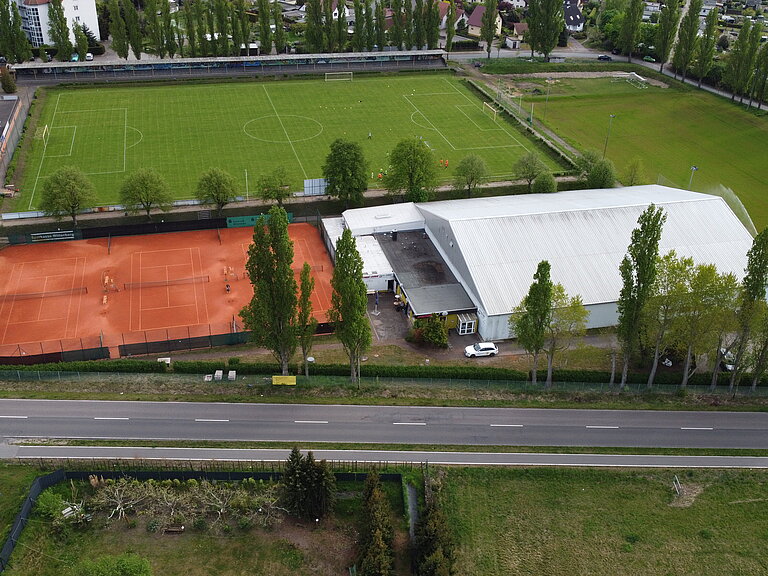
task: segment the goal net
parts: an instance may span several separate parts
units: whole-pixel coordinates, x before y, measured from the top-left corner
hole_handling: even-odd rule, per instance
[[[39,139],[43,140],[44,148],[45,150],[47,147],[50,132],[49,127],[46,123],[43,128],[37,128],[35,132],[35,139]]]
[[[331,72],[325,73],[325,81],[353,81],[353,72],[349,71],[350,72]]]
[[[633,72],[632,72],[627,76],[626,80],[629,84],[639,89],[645,89],[648,87],[648,83],[646,79]]]
[[[497,118],[498,110],[494,106],[487,102],[484,102],[482,110],[484,115],[491,117],[494,122]]]

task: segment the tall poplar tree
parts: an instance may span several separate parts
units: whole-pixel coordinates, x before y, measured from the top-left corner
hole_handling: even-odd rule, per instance
[[[416,50],[422,50],[425,42],[425,19],[424,0],[415,0],[412,17],[413,19],[413,40]],[[411,0],[406,0],[404,1],[408,2]]]
[[[425,8],[426,12],[426,16],[425,20],[426,24],[426,36],[427,46],[430,51],[438,48],[439,41],[440,19],[439,13],[438,0],[426,0],[426,4]]]
[[[363,0],[365,12],[365,18],[366,40],[365,47],[368,52],[372,51],[375,43],[376,35],[374,20],[373,9],[371,2],[373,0]]]
[[[414,43],[414,27],[413,18],[414,16],[412,4],[410,0],[403,0],[404,4],[404,19],[403,38],[405,50],[409,51],[413,49]]]
[[[243,41],[246,50],[246,54],[250,56],[251,28],[251,23],[248,15],[246,5],[244,0],[238,0],[237,6],[238,6],[240,28]]]
[[[51,0],[48,11],[49,23],[49,34],[57,50],[57,59],[61,61],[69,61],[71,55],[73,51],[73,47],[70,40],[69,27],[63,9],[62,0]]]
[[[532,58],[535,50],[541,53],[548,59],[549,55],[557,44],[558,39],[564,27],[563,4],[560,0],[529,0],[527,21],[529,25],[528,32]]]
[[[392,8],[392,25],[389,32],[391,44],[398,50],[402,50],[403,46],[403,0],[392,0],[391,10]]]
[[[450,54],[452,47],[453,39],[455,35],[456,27],[456,8],[453,0],[449,0],[449,4],[446,22],[446,39],[445,50]]]
[[[656,29],[655,44],[660,65],[659,69],[662,73],[664,65],[668,60],[674,43],[677,32],[677,28],[680,18],[680,7],[678,2],[672,1],[668,2],[662,6],[657,27]]]
[[[15,3],[11,3],[12,19],[10,33],[13,49],[12,51],[17,62],[24,62],[30,60],[32,57],[31,47],[28,39],[22,28],[22,21],[18,7]]]
[[[759,51],[756,64],[757,70],[755,74],[754,91],[754,95],[758,104],[758,109],[761,109],[762,104],[765,99],[766,93],[766,89],[768,85],[768,43],[764,43]]]
[[[110,27],[110,32],[112,40],[112,48],[119,57],[127,60],[129,47],[128,46],[126,25],[122,15],[119,0],[110,0],[109,6],[109,10],[111,22]]]
[[[363,261],[356,247],[356,242],[349,229],[345,229],[336,246],[336,260],[331,283],[332,288],[331,307],[328,313],[328,319],[335,324],[335,334],[341,343],[350,361],[350,378],[353,383],[359,383],[361,358],[369,348],[372,341],[371,328],[367,318],[367,289],[362,277],[363,269]]]
[[[177,32],[175,22],[171,15],[169,2],[163,1],[161,4],[161,19],[163,34],[163,38],[165,51],[170,58],[173,58],[179,47],[177,40]]]
[[[697,42],[694,61],[694,71],[698,78],[698,87],[700,88],[703,80],[707,75],[713,66],[717,40],[718,36],[718,14],[717,7],[713,5],[705,20],[705,28],[702,35]]]
[[[183,11],[186,37],[188,48],[188,55],[191,57],[198,57],[198,40],[196,31],[197,23],[194,11],[194,6],[198,0],[187,0],[183,6]]]
[[[229,46],[231,33],[229,3],[228,0],[214,0],[214,8],[216,24],[217,46],[217,56],[227,56],[231,51]],[[269,15],[269,5],[267,2],[267,11]]]
[[[513,312],[509,319],[510,328],[519,343],[532,357],[531,381],[534,385],[537,381],[538,355],[544,349],[553,303],[553,283],[550,276],[551,268],[549,261],[543,260],[538,265],[528,292],[521,303]]]
[[[386,45],[386,28],[383,1],[377,1],[375,11],[375,30],[376,44],[379,51],[383,51]]]
[[[84,31],[79,23],[75,22],[72,26],[72,29],[75,40],[74,50],[78,55],[80,61],[85,61],[85,56],[88,50],[88,39]]]
[[[755,65],[760,47],[763,28],[761,22],[756,22],[752,27],[749,37],[747,51],[745,55],[745,63],[744,67],[745,71],[744,85],[741,91],[741,97],[740,101],[743,102],[743,95],[749,95],[749,102],[748,106],[751,107],[752,101],[752,95],[753,81],[756,70]]]
[[[622,280],[622,287],[617,305],[619,315],[617,331],[624,357],[620,388],[625,387],[630,360],[638,348],[640,331],[642,318],[656,280],[658,263],[659,244],[666,215],[662,209],[652,204],[638,218],[638,227],[632,231],[630,244],[619,268]]]
[[[627,55],[629,63],[631,60],[631,56],[635,49],[642,19],[644,2],[641,0],[630,0],[624,13],[624,18],[619,33],[619,44],[622,49]]]
[[[205,56],[213,54],[213,50],[210,48],[212,43],[208,41],[206,29],[207,28],[206,15],[208,12],[204,4],[204,0],[192,0],[194,3],[194,8],[193,12],[194,16],[195,24],[194,28],[197,36],[198,54],[200,56]]]
[[[748,259],[744,277],[742,281],[738,307],[738,337],[735,349],[734,368],[732,372],[729,386],[731,390],[737,385],[745,371],[746,358],[749,347],[753,329],[753,323],[758,307],[766,299],[766,287],[768,283],[768,229],[765,229],[753,239],[753,243],[747,255]]]
[[[345,2],[339,2],[338,7],[338,15],[336,21],[336,37],[338,45],[338,52],[345,52],[348,39],[348,24],[346,12],[346,6]]]
[[[690,0],[688,11],[681,20],[676,44],[674,48],[673,62],[676,72],[680,71],[683,83],[684,82],[694,57],[696,47],[699,24],[699,14],[703,5],[703,0]]]
[[[158,0],[145,0],[144,7],[145,30],[153,50],[156,56],[163,58],[165,51],[162,23],[158,15]],[[163,0],[163,4],[168,2]]]
[[[313,317],[313,308],[311,300],[311,295],[314,289],[315,282],[311,275],[311,266],[306,262],[304,262],[300,276],[299,287],[299,297],[297,305],[297,319],[296,324],[297,340],[302,353],[305,375],[309,378],[309,364],[307,359],[310,355],[316,330],[319,322]]]
[[[485,10],[481,19],[481,37],[486,44],[487,59],[489,59],[493,45],[493,41],[496,35],[496,24],[498,16],[498,0],[485,0],[484,3]]]
[[[309,0],[305,3],[306,15],[306,28],[305,35],[307,47],[310,53],[319,53],[323,52],[324,45],[323,22],[323,15],[320,0]]]
[[[11,31],[12,16],[10,10],[11,2],[3,1],[0,4],[0,54],[5,55],[7,58],[12,52],[12,39],[13,35]]]
[[[273,18],[275,25],[274,41],[275,49],[278,54],[281,54],[285,52],[287,42],[284,27],[283,12],[281,6],[277,0],[272,3]]]
[[[365,25],[363,9],[363,3],[359,0],[353,0],[353,8],[355,15],[355,23],[352,41],[352,50],[355,52],[363,52],[365,45]]]
[[[262,55],[269,55],[272,51],[271,12],[269,0],[258,0],[259,22],[259,30],[260,50]]]
[[[139,16],[135,6],[131,0],[123,0],[122,3],[125,18],[128,42],[136,58],[140,60],[141,56],[142,41],[143,39],[141,34]]]
[[[246,328],[252,331],[252,338],[257,344],[270,350],[280,365],[282,374],[287,376],[289,362],[295,352],[297,344],[296,326],[297,306],[297,285],[292,267],[293,257],[293,243],[288,236],[288,217],[284,209],[274,205],[269,212],[269,218],[259,217],[254,228],[253,243],[249,246],[246,267],[254,292],[251,301],[241,310],[240,314]]]
[[[323,12],[323,28],[325,40],[325,46],[327,51],[332,53],[336,51],[336,29],[333,17],[333,6],[331,0],[323,0],[322,4]]]

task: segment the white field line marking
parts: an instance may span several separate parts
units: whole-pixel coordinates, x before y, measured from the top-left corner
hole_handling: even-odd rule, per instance
[[[588,429],[619,429],[619,426],[599,425],[586,425],[585,427]]]
[[[406,100],[415,110],[421,114],[421,115],[442,138],[450,145],[453,150],[456,150],[456,148],[434,124],[429,119],[408,97],[407,95],[403,94],[403,96]]]
[[[458,93],[471,103],[474,107],[477,104],[471,100],[467,95],[462,92],[454,85],[447,79],[442,79],[451,86],[454,91]],[[521,142],[502,125],[501,128],[507,135],[519,145],[523,147],[527,151],[529,151],[527,147]]]
[[[401,425],[420,426],[426,426],[426,422],[393,422],[393,425]]]
[[[497,126],[496,128],[484,128],[477,124],[467,113],[462,110],[463,107],[468,107],[473,109],[477,109],[473,105],[465,104],[461,105],[457,104],[453,106],[455,106],[469,121],[475,125],[478,130],[483,131],[503,131],[503,128]]]
[[[46,155],[47,144],[44,143],[44,147],[43,154],[40,161],[40,165],[38,170],[29,203],[28,208],[30,210],[32,209],[33,201],[36,191],[37,186],[39,181],[41,172],[44,162]],[[57,99],[53,116],[51,120],[50,126],[52,130],[55,120],[58,110],[59,102],[62,94],[59,94]],[[49,138],[50,140],[50,133]]]
[[[130,419],[127,417],[95,417],[92,419],[97,420],[117,420],[126,421]]]
[[[46,158],[71,157],[74,145],[74,143],[76,136],[77,125],[73,125],[71,126],[63,126],[55,128],[57,129],[61,129],[65,128],[72,129],[72,136],[71,140],[69,153],[65,154],[51,155],[46,155]]]
[[[124,118],[124,131],[123,154],[123,172],[125,172],[127,164],[126,162],[127,146],[127,132],[128,128],[127,121],[127,112],[128,112],[127,108],[123,108]]]
[[[326,424],[330,423],[328,421],[312,420],[295,420],[294,423],[299,424]]]
[[[521,428],[525,426],[521,424],[520,424],[490,424],[490,427],[510,427]]]
[[[683,430],[696,431],[711,431],[715,429],[712,427],[682,427],[679,429]]]
[[[265,94],[266,95],[281,126],[282,127],[287,140],[292,149],[297,160],[304,174],[304,178],[307,180],[308,176],[298,155],[296,151],[292,141],[289,136],[280,116],[277,111],[271,99],[265,86],[263,86]]]
[[[219,422],[228,422],[231,420],[227,419],[195,419],[195,422],[214,422],[212,423]]]
[[[28,416],[24,416],[6,415],[0,415],[0,419],[28,419]]]

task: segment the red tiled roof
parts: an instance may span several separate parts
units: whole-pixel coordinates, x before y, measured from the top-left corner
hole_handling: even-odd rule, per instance
[[[44,5],[49,3],[49,0],[25,0],[23,5],[30,6],[39,6]]]
[[[486,9],[484,5],[478,5],[473,11],[469,18],[468,23],[469,26],[482,27],[482,18],[484,13]]]

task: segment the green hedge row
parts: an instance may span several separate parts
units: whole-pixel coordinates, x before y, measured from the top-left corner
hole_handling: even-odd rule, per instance
[[[66,362],[32,365],[20,365],[0,366],[0,370],[42,371],[49,372],[87,372],[162,373],[167,372],[166,364],[157,361],[137,360],[117,359],[108,361],[82,361]]]

